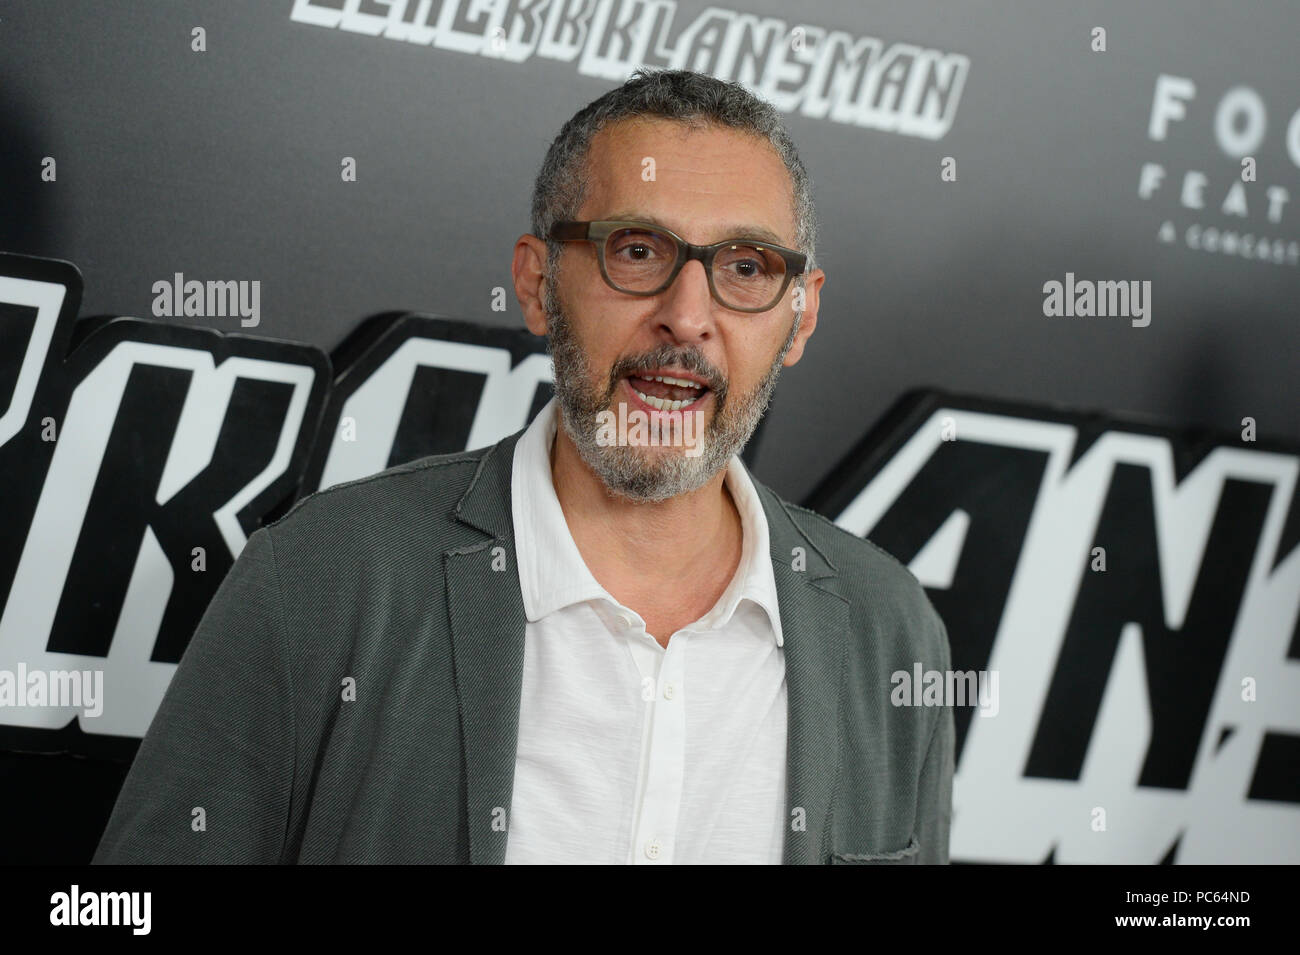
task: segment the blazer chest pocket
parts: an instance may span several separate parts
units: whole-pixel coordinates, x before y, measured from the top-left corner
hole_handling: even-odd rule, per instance
[[[897,850],[880,852],[864,852],[836,851],[832,853],[830,863],[837,865],[849,864],[866,865],[899,865],[916,864],[920,846],[913,833],[905,847]]]

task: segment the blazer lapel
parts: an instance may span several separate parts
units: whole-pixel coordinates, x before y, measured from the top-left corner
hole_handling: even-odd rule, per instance
[[[796,524],[783,504],[771,490],[755,481],[769,525],[770,547],[783,632],[788,704],[787,819],[789,824],[783,854],[783,864],[822,864],[830,853],[830,813],[838,772],[838,733],[845,666],[849,609],[847,600],[834,591],[838,571]]]
[[[489,449],[455,511],[457,520],[486,534],[483,540],[443,552],[454,671],[464,737],[469,847],[471,864],[499,864],[504,862],[517,744],[526,623],[515,553],[510,489],[514,449],[522,430]]]

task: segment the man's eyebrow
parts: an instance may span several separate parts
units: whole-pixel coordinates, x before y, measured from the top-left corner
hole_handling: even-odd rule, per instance
[[[728,224],[721,228],[722,235],[719,240],[734,238],[744,238],[757,239],[775,245],[784,247],[785,243],[773,230],[762,226],[749,224]],[[634,211],[622,211],[605,217],[611,220],[626,220],[637,221],[655,225],[681,233],[654,216]]]

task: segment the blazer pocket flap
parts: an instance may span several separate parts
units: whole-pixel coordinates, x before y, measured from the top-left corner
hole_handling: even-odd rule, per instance
[[[882,865],[914,864],[920,848],[919,843],[913,833],[905,847],[897,850],[881,852],[832,852],[831,864],[859,864]]]

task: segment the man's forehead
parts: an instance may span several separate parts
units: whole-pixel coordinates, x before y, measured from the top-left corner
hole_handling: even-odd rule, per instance
[[[638,117],[609,124],[593,137],[588,157],[590,178],[580,218],[632,218],[657,223],[678,232],[690,241],[702,242],[743,235],[789,245],[796,241],[792,187],[786,166],[768,141],[756,135],[716,125],[695,127],[656,117]]]

